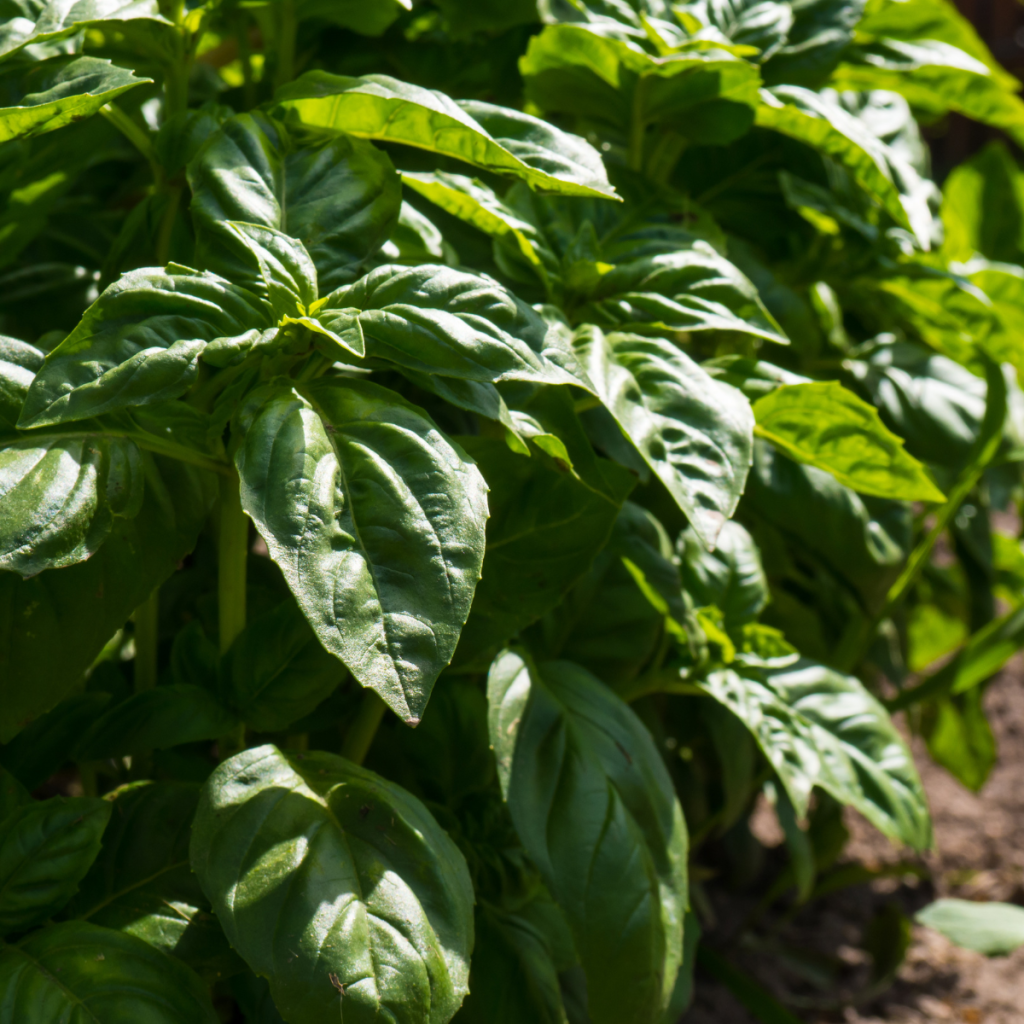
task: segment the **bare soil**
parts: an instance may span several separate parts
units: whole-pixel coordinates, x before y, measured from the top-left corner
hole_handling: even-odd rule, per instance
[[[893,983],[871,984],[872,958],[867,951],[873,922],[899,911],[908,918],[934,899],[943,896],[1024,903],[1024,666],[1018,658],[988,688],[985,706],[999,745],[999,760],[981,793],[972,794],[929,758],[919,741],[911,744],[932,808],[937,848],[921,859],[894,848],[857,814],[847,816],[851,839],[842,859],[876,869],[903,863],[914,869],[843,890],[794,913],[782,904],[759,923],[754,941],[735,938],[760,895],[708,890],[715,919],[706,939],[727,949],[730,957],[807,1024],[926,1024],[952,1022],[967,1024],[1024,1024],[1024,947],[1009,957],[991,959],[958,948],[934,931],[913,924],[910,947]],[[681,1024],[759,1024],[728,991],[698,970],[696,998]],[[755,815],[752,829],[759,837],[773,843],[772,829],[778,827],[767,813]]]

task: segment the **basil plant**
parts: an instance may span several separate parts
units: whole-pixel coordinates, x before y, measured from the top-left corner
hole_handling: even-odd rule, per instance
[[[1021,499],[1024,263],[1024,173],[999,141],[935,185],[919,125],[964,113],[1024,143],[1024,102],[950,0],[207,0],[0,0],[0,1023],[293,1024],[674,1024],[691,1000],[695,958],[718,965],[707,886],[748,858],[752,808],[768,792],[786,834],[790,861],[771,898],[806,901],[840,855],[847,805],[900,845],[928,849],[932,833],[921,782],[890,710],[904,707],[935,758],[969,786],[981,785],[996,754],[979,701],[992,674],[1024,643],[1022,547],[989,520]]]

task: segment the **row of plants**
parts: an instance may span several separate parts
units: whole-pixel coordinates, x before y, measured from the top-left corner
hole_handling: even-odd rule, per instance
[[[891,711],[902,710],[935,759],[972,789],[984,783],[996,751],[981,703],[986,683],[1024,642],[1024,558],[1015,527],[1024,461],[1024,176],[1004,142],[994,142],[935,186],[921,129],[960,113],[1024,141],[1020,89],[948,0],[422,0],[0,0],[0,1006],[0,1022],[280,1022],[672,1024],[690,1004],[696,960],[772,1021],[788,1013],[700,936],[709,882],[758,859],[748,818],[766,794],[785,833],[789,861],[768,894],[802,903],[838,885],[847,805],[900,845],[924,851],[933,841],[924,791]]]

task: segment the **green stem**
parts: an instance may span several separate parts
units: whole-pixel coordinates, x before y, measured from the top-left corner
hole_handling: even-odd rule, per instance
[[[647,124],[644,114],[644,100],[646,77],[640,76],[637,80],[634,90],[629,132],[627,155],[627,164],[629,168],[639,171],[643,169],[644,148]]]
[[[148,162],[155,182],[159,186],[163,179],[163,168],[158,155],[149,137],[148,132],[139,125],[114,103],[108,103],[101,108],[100,113],[128,139]]]
[[[218,591],[220,653],[225,654],[246,625],[246,594],[249,520],[241,507],[238,478],[233,476],[221,479],[220,489]]]
[[[355,717],[344,738],[341,753],[343,757],[360,766],[366,758],[386,709],[386,705],[375,691],[367,689]]]
[[[134,685],[137,693],[154,688],[157,684],[158,668],[159,613],[159,587],[133,613],[135,650],[134,667]]]
[[[295,54],[297,34],[297,20],[295,0],[278,0],[278,30],[276,67],[274,84],[277,89],[293,80],[295,72]]]
[[[250,42],[248,20],[244,12],[239,11],[236,20],[236,35],[238,47],[239,58],[241,62],[243,75],[243,93],[245,109],[250,110],[256,105],[256,95],[252,64],[252,50]]]
[[[160,226],[156,246],[156,258],[158,266],[163,267],[169,262],[173,233],[184,186],[177,185],[167,189],[167,205]]]

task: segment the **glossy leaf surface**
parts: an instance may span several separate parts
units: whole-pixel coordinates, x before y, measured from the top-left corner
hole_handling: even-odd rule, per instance
[[[62,568],[87,559],[97,551],[110,532],[115,515],[133,516],[141,506],[144,486],[141,456],[131,441],[100,436],[66,437],[57,436],[21,441],[0,450],[0,569],[12,570],[27,578],[47,569]]]
[[[216,1024],[217,1020],[206,987],[192,971],[135,937],[83,922],[66,922],[33,933],[16,945],[0,948],[0,989],[5,995],[0,1010],[1,1024],[47,1024],[52,1021],[65,1021],[72,1024]]]
[[[129,70],[118,67],[105,60],[84,56],[80,57],[59,57],[39,63],[26,71],[23,65],[17,65],[15,71],[0,76],[0,143],[52,131],[97,113],[103,105],[129,90],[151,80],[137,77]]]
[[[488,171],[519,177],[535,188],[571,195],[614,196],[598,155],[587,143],[529,115],[477,102],[456,103],[442,93],[398,81],[386,75],[369,75],[357,78],[312,71],[280,90],[275,98],[280,107],[309,128],[345,132],[356,137],[400,143],[458,159]],[[474,111],[482,116],[494,134],[472,115]]]
[[[712,673],[701,688],[732,711],[751,730],[782,782],[800,817],[805,814],[812,789],[818,785],[842,803],[853,806],[886,835],[921,850],[931,844],[931,825],[924,792],[910,753],[884,708],[856,679],[804,660],[794,666],[767,672],[762,676],[743,677],[730,669]]]
[[[107,800],[112,812],[100,852],[66,911],[67,916],[134,936],[211,977],[239,966],[188,863],[190,835],[199,793],[198,785],[181,783],[137,783],[118,790]]]
[[[167,271],[149,269],[129,272],[107,289],[86,312],[76,329],[51,353],[30,388],[19,424],[24,428],[81,419],[120,409],[176,398],[196,379],[199,355],[208,342],[271,326],[268,306],[252,294],[216,276],[173,266]]]
[[[470,607],[482,564],[487,507],[485,483],[473,463],[442,434],[424,412],[379,385],[354,380],[326,379],[297,388],[273,386],[253,396],[245,414],[245,441],[236,458],[242,482],[242,505],[254,520],[322,644],[345,662],[361,685],[375,689],[402,719],[419,720],[436,677],[450,660]]]
[[[41,923],[61,909],[74,894],[99,851],[101,838],[111,814],[110,805],[103,801],[87,798],[53,799],[25,804],[0,823],[0,935],[23,931]]]
[[[702,540],[712,546],[725,520],[731,516],[742,493],[751,462],[753,419],[748,403],[740,391],[715,380],[676,347],[660,339],[620,334],[606,335],[597,328],[583,329],[575,335],[575,348],[600,397],[621,428],[693,524]]]
[[[791,457],[830,472],[842,483],[862,493],[888,498],[940,502],[946,498],[927,475],[922,465],[904,450],[902,441],[887,429],[875,409],[836,382],[783,385],[754,404],[757,435],[767,440]]]
[[[668,1003],[682,957],[682,930],[686,904],[686,830],[667,770],[648,732],[630,709],[592,675],[569,662],[546,662],[534,667],[515,652],[506,651],[493,663],[488,680],[489,726],[502,786],[518,834],[570,924],[587,979],[589,1010],[595,1023],[649,1020]]]
[[[219,767],[205,786],[193,832],[191,862],[231,942],[256,973],[269,978],[276,1005],[289,1024],[335,1024],[343,1011],[347,1024],[375,1021],[384,1013],[398,1024],[447,1024],[465,995],[473,936],[471,883],[462,855],[422,805],[399,787],[334,755],[318,752],[292,760],[270,745],[242,752]]]
[[[218,260],[231,260],[216,245],[226,221],[241,221],[285,232],[303,243],[315,265],[324,294],[353,277],[357,266],[389,237],[397,220],[402,197],[399,179],[388,157],[370,143],[345,134],[313,146],[297,143],[284,126],[260,114],[244,114],[228,120],[189,165],[189,180],[193,195],[191,212],[200,234],[204,265],[218,270]]]

